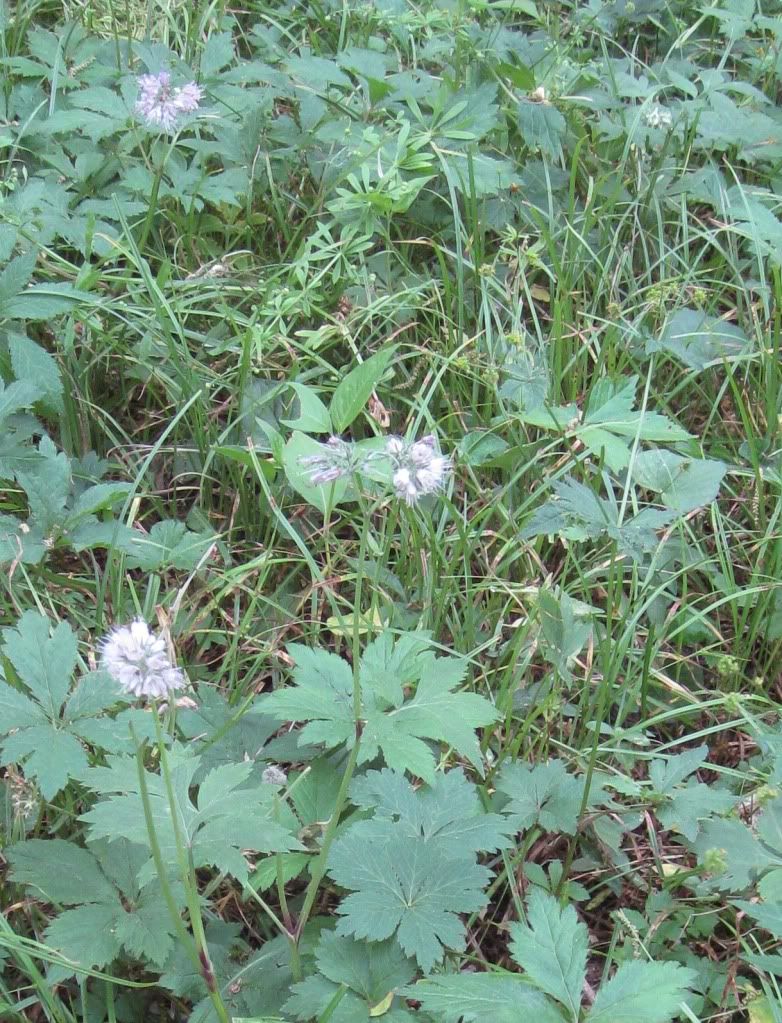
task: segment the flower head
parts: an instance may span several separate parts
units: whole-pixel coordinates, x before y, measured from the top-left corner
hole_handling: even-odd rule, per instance
[[[104,640],[101,647],[101,666],[125,691],[134,695],[157,698],[166,697],[173,691],[185,686],[183,671],[171,663],[165,641],[162,637],[151,632],[144,621],[137,619],[129,625],[115,628]]]
[[[355,443],[347,442],[333,435],[321,448],[320,453],[301,457],[298,462],[308,471],[310,484],[314,486],[324,485],[360,473],[372,458],[373,454],[360,451]]]
[[[284,785],[288,782],[286,772],[273,763],[266,767],[262,773],[262,781],[267,784],[278,785]]]
[[[644,116],[645,122],[649,127],[656,128],[667,128],[671,127],[673,119],[672,112],[657,104],[653,104],[646,112]]]
[[[145,74],[138,77],[139,94],[135,107],[136,111],[144,120],[149,127],[160,128],[165,131],[171,131],[181,114],[192,112],[197,110],[204,91],[193,81],[181,87],[172,87],[170,72],[162,71],[156,74]]]
[[[452,468],[451,460],[438,452],[435,437],[430,434],[418,441],[410,442],[398,437],[389,438],[386,445],[386,452],[392,463],[392,481],[396,494],[409,505],[415,505],[421,497],[438,492],[444,488]]]

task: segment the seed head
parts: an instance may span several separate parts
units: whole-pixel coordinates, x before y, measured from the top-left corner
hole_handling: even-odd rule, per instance
[[[105,639],[101,646],[101,667],[108,672],[124,691],[138,697],[164,698],[185,685],[183,671],[171,663],[165,641],[162,637],[151,632],[144,621],[137,619],[129,625],[115,628]]]
[[[139,94],[135,107],[136,111],[149,127],[169,132],[173,129],[180,115],[197,110],[204,91],[193,81],[181,87],[172,87],[170,72],[162,71],[156,74],[145,74],[138,77]]]

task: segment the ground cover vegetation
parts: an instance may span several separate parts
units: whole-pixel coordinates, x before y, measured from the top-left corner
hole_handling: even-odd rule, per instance
[[[587,0],[408,0],[200,3],[23,0],[0,11],[0,1018],[63,1023],[332,1021],[655,1023],[725,1019],[782,1021],[782,729],[779,718],[782,635],[781,109],[782,5],[774,0]]]

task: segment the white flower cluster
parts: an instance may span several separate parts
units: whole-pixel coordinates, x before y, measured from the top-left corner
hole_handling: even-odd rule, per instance
[[[647,126],[654,128],[670,128],[672,124],[672,113],[659,105],[655,104],[646,111],[645,116],[645,122]]]
[[[135,108],[137,113],[141,116],[148,126],[171,132],[181,114],[193,112],[198,109],[204,91],[193,81],[181,87],[172,87],[170,73],[162,71],[156,74],[145,74],[138,77],[139,93]]]
[[[451,460],[438,452],[434,435],[428,435],[418,441],[409,442],[399,437],[388,438],[386,450],[392,462],[393,471],[392,480],[396,495],[410,505],[415,505],[421,497],[441,491],[446,484],[452,468]]]
[[[127,692],[138,697],[162,698],[185,685],[183,671],[171,663],[164,638],[151,632],[144,621],[137,619],[127,626],[117,627],[106,637],[101,646],[101,667]]]
[[[275,764],[271,764],[266,767],[262,773],[262,781],[267,784],[282,786],[287,784],[287,773]]]
[[[388,438],[384,451],[361,452],[356,444],[334,436],[321,446],[321,453],[302,457],[298,462],[308,470],[310,484],[314,486],[323,485],[361,473],[374,461],[385,458],[391,461],[393,487],[397,496],[412,506],[422,497],[439,492],[444,488],[452,468],[451,460],[439,453],[434,435],[428,435],[418,441],[409,441],[395,436]]]

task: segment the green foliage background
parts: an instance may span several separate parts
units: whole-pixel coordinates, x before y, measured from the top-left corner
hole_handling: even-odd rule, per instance
[[[0,8],[0,830],[0,1017],[75,1023],[136,1023],[141,1020],[504,1021],[664,1023],[672,1018],[782,1020],[782,813],[779,709],[782,636],[782,419],[780,221],[782,6],[775,0],[562,0],[450,0],[179,5],[32,0]],[[301,461],[334,434],[376,453],[388,435],[432,435],[455,462],[447,492],[409,509],[389,496],[388,470],[314,487]],[[100,638],[135,617],[160,624],[190,682],[185,702],[153,712],[123,695],[99,667]],[[135,112],[138,75],[165,69],[205,90],[200,110],[162,136]]]

